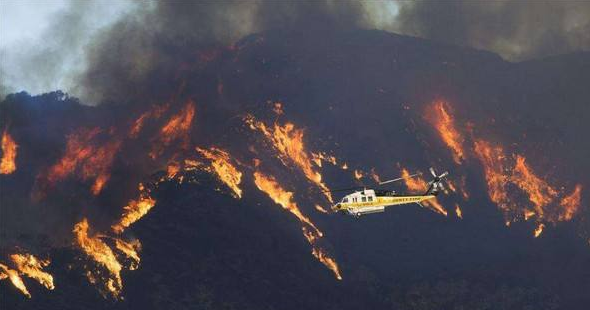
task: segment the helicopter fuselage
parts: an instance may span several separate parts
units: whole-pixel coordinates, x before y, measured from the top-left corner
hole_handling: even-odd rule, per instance
[[[377,193],[373,190],[365,189],[365,190],[352,193],[343,197],[341,201],[334,205],[332,209],[335,211],[341,211],[357,217],[366,214],[384,212],[385,208],[391,206],[416,203],[420,204],[423,201],[432,199],[436,197],[434,194],[418,195],[398,195],[393,192],[379,192]]]

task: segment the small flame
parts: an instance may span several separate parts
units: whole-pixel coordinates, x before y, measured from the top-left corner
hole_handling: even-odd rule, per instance
[[[144,126],[146,121],[153,118],[158,120],[162,115],[162,114],[168,110],[170,104],[166,104],[161,106],[153,105],[151,109],[141,114],[133,123],[129,131],[128,136],[131,138],[137,138],[139,134],[142,130]]]
[[[11,174],[17,170],[16,162],[17,150],[18,146],[6,129],[3,133],[1,142],[2,156],[0,163],[0,174]]]
[[[139,188],[140,196],[137,200],[130,200],[127,205],[123,209],[123,213],[119,221],[111,226],[113,231],[118,234],[122,233],[125,229],[140,219],[148,213],[154,206],[156,202],[149,194],[149,192],[145,190],[144,184],[139,184]]]
[[[221,149],[214,147],[212,147],[208,150],[197,147],[196,150],[204,157],[210,160],[213,170],[221,181],[227,185],[235,194],[238,198],[242,198],[242,191],[239,186],[241,182],[242,174],[231,162],[231,159],[229,153]]]
[[[581,193],[582,187],[579,183],[575,188],[573,192],[569,195],[565,197],[560,201],[560,205],[562,212],[559,217],[559,221],[567,221],[571,220],[578,210],[580,206],[581,198]]]
[[[363,174],[364,175],[362,171],[355,169],[354,172],[354,178],[357,180],[361,180],[359,179],[363,178]]]
[[[328,210],[327,210],[321,206],[317,204],[314,206],[316,210],[322,213],[326,213],[325,214],[329,213]]]
[[[0,264],[0,280],[8,278],[14,286],[26,296],[31,299],[31,296],[24,283],[18,271],[9,268],[5,265],[1,263]]]
[[[427,108],[426,118],[435,128],[443,141],[453,153],[453,158],[456,163],[459,164],[465,159],[465,152],[463,148],[464,139],[461,133],[457,129],[454,123],[454,117],[452,114],[451,107],[444,101],[436,101]]]
[[[49,265],[50,261],[48,260],[41,260],[30,254],[24,253],[26,254],[12,254],[10,257],[19,272],[25,275],[30,278],[37,280],[40,284],[46,287],[47,289],[52,290],[54,289],[53,276],[50,274],[42,270],[45,267]]]
[[[115,242],[115,247],[127,257],[131,260],[131,264],[129,268],[131,270],[135,270],[139,267],[140,259],[138,252],[141,248],[141,244],[139,240],[135,239],[129,242],[122,240],[118,238],[114,238]]]
[[[290,212],[298,218],[300,222],[304,223],[312,227],[319,236],[324,235],[307,216],[303,215],[296,203],[293,200],[293,193],[284,190],[274,177],[265,175],[255,170],[254,175],[254,181],[258,189],[264,192],[276,203],[282,206],[286,210]]]
[[[463,219],[462,212],[461,208],[460,208],[459,204],[455,204],[455,212],[458,218]]]
[[[545,226],[543,223],[540,223],[537,227],[534,232],[534,237],[537,238],[541,235]]]
[[[149,155],[152,159],[155,159],[161,155],[166,147],[170,145],[174,141],[181,140],[182,142],[181,146],[186,149],[188,147],[190,130],[192,126],[192,122],[195,115],[195,104],[189,100],[181,111],[171,117],[165,125],[161,128],[159,133],[155,140],[151,151]]]
[[[89,225],[87,220],[85,217],[82,221],[76,224],[73,230],[76,237],[77,246],[92,260],[108,271],[108,275],[106,275],[103,284],[105,289],[114,297],[118,297],[123,287],[120,273],[122,269],[122,266],[109,246],[97,236],[89,236]],[[97,283],[97,280],[100,276],[100,272],[96,270],[88,271],[87,276],[91,283]]]
[[[377,184],[381,182],[381,177],[376,173],[375,168],[372,168],[371,171],[371,176],[372,178]]]

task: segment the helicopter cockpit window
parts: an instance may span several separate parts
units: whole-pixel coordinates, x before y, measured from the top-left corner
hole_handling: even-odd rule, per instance
[[[366,197],[363,196],[361,199],[362,199],[362,202],[366,202]]]
[[[343,198],[342,201],[344,203],[348,203],[348,198]]]
[[[368,199],[368,201],[371,201],[369,202],[373,201],[373,197],[371,196],[369,196]]]

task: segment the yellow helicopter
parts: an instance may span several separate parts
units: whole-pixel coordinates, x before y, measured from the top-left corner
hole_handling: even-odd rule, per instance
[[[399,205],[415,203],[423,207],[421,202],[435,198],[441,190],[444,192],[445,188],[442,182],[444,178],[448,176],[448,172],[437,175],[434,169],[430,166],[429,170],[434,178],[428,183],[428,187],[425,193],[421,195],[398,194],[394,191],[390,190],[382,190],[368,189],[364,187],[357,187],[332,191],[345,191],[363,188],[362,190],[354,192],[343,197],[341,201],[332,206],[332,210],[336,212],[344,212],[357,218],[362,215],[374,213],[384,212],[386,207]],[[378,183],[382,185],[403,180],[409,178],[421,175],[421,173],[417,173],[403,178],[398,178]]]

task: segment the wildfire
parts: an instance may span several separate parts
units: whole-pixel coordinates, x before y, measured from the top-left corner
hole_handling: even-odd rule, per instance
[[[303,139],[304,132],[300,129],[297,129],[294,124],[290,123],[281,126],[275,122],[271,130],[263,123],[255,120],[253,116],[249,116],[244,119],[251,129],[261,131],[279,153],[279,157],[286,166],[286,159],[290,159],[303,173],[309,181],[316,185],[330,202],[334,202],[328,188],[322,181],[322,176],[319,172],[315,171],[312,164],[312,160],[306,151]]]
[[[8,278],[14,286],[26,296],[31,299],[31,296],[26,287],[21,277],[17,271],[9,268],[5,265],[1,263],[0,264],[0,280]]]
[[[108,142],[101,146],[95,146],[95,138],[103,131],[99,128],[88,129],[86,128],[80,128],[77,133],[70,134],[67,139],[66,149],[64,154],[58,162],[49,168],[46,174],[39,177],[42,182],[43,186],[53,186],[58,182],[62,181],[71,175],[80,175],[81,179],[85,181],[90,179],[94,179],[91,191],[94,195],[98,195],[106,183],[110,178],[110,170],[115,156],[121,145],[121,141],[117,139]]]
[[[372,168],[371,171],[371,176],[373,180],[377,183],[380,183],[381,181],[381,180],[380,176],[376,173],[375,168]]]
[[[410,191],[417,192],[425,192],[428,188],[428,184],[425,180],[420,177],[410,177],[410,174],[408,170],[402,167],[401,176],[404,180],[406,186]],[[436,198],[434,198],[429,200],[421,202],[424,206],[431,207],[434,211],[441,214],[445,216],[448,214],[444,207],[440,204]]]
[[[355,169],[354,172],[354,177],[356,180],[360,180],[363,176],[363,172],[359,170]]]
[[[465,159],[465,152],[463,148],[464,139],[461,133],[457,129],[454,123],[454,118],[450,107],[445,101],[437,101],[428,107],[425,119],[432,124],[437,131],[443,141],[453,153],[453,158],[456,163],[459,164]]]
[[[2,156],[0,163],[0,174],[11,174],[16,171],[17,167],[16,166],[16,162],[17,150],[18,146],[6,129],[3,133],[1,142]]]
[[[241,182],[242,174],[231,162],[230,155],[225,151],[215,147],[212,147],[208,150],[197,147],[196,150],[204,157],[211,161],[211,165],[218,178],[232,190],[238,198],[242,198],[242,191],[239,186]]]
[[[502,209],[506,211],[511,208],[510,202],[507,194],[504,188],[508,182],[508,178],[505,174],[508,168],[505,165],[506,157],[502,148],[498,146],[493,146],[485,140],[476,140],[474,143],[474,150],[479,159],[482,163],[484,170],[484,175],[487,183],[490,199]]]
[[[97,236],[88,236],[89,226],[88,221],[84,218],[82,221],[76,224],[73,231],[76,237],[77,246],[91,259],[99,265],[108,271],[103,287],[115,297],[119,296],[122,289],[122,281],[120,273],[122,269],[122,267],[111,248]],[[99,271],[94,270],[87,273],[88,278],[91,283],[96,283],[97,279],[100,275]]]
[[[174,141],[181,140],[182,142],[181,146],[184,148],[188,148],[190,130],[192,126],[192,122],[195,115],[195,104],[189,100],[181,111],[171,117],[168,121],[160,130],[158,136],[154,139],[154,143],[151,151],[149,155],[153,160],[160,156],[166,147],[170,145]]]
[[[145,189],[144,184],[139,184],[140,197],[135,200],[130,200],[127,205],[123,209],[123,213],[119,221],[111,226],[113,231],[118,234],[122,233],[125,229],[148,213],[151,208],[153,208],[156,202],[149,194]]]
[[[314,207],[316,210],[320,212],[325,214],[329,213],[328,210],[327,210],[321,206],[317,204]]]

